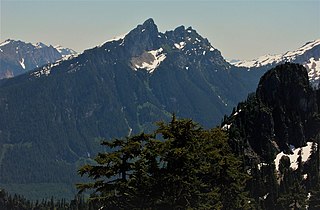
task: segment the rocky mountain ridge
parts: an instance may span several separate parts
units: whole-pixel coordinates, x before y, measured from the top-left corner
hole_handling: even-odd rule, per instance
[[[266,68],[269,69],[279,64],[287,62],[298,63],[303,65],[308,71],[308,75],[311,83],[317,86],[319,82],[320,76],[320,39],[318,39],[306,43],[306,44],[296,50],[287,52],[283,54],[273,55],[266,55],[250,61],[241,61],[233,62],[232,64],[238,67],[242,67],[247,68],[250,70],[260,70],[264,72]]]
[[[33,44],[18,40],[14,40],[8,39],[1,43],[0,44],[0,63],[1,61],[0,70],[0,79],[14,77],[32,70],[38,67],[40,67],[46,64],[52,63],[58,60],[77,54],[76,52],[68,48],[64,48],[60,46],[55,47],[46,45],[40,42]]]

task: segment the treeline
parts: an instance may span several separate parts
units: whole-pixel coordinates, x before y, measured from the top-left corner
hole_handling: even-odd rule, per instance
[[[97,209],[97,206],[93,206],[95,205],[86,201],[85,200],[83,196],[76,196],[73,200],[69,201],[64,200],[66,199],[56,200],[52,198],[48,200],[44,199],[40,201],[31,201],[20,195],[15,194],[11,195],[4,190],[0,188],[0,209],[3,210],[59,210],[92,210]]]

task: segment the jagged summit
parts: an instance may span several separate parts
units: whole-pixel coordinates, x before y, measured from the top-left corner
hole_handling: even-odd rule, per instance
[[[148,18],[143,24],[137,26],[136,28],[129,32],[127,36],[141,35],[146,34],[150,34],[152,37],[152,35],[156,37],[157,36],[159,32],[157,26],[154,22],[152,18]]]
[[[112,42],[122,40],[126,37],[133,36],[141,35],[143,32],[148,33],[156,34],[160,33],[158,31],[157,25],[154,22],[152,18],[150,18],[143,22],[145,23],[143,23],[138,25],[133,29],[127,33],[122,35],[117,36],[111,39],[106,41],[104,44],[109,43],[107,42]]]
[[[119,42],[120,40],[120,45],[125,46],[126,43],[140,43],[145,41],[146,37],[150,39],[154,42],[159,42],[158,45],[164,44],[163,42],[167,41],[172,42],[182,41],[184,40],[193,44],[200,43],[198,42],[205,41],[204,44],[210,45],[209,41],[196,32],[190,25],[187,29],[184,25],[179,26],[173,30],[170,30],[163,33],[158,31],[157,26],[152,18],[148,18],[144,23],[139,25],[128,33],[124,35],[118,36],[112,39],[108,40],[105,44],[109,44],[115,42]],[[211,46],[211,52],[214,48]],[[154,43],[152,44],[155,46],[157,45]]]
[[[151,18],[136,26],[136,27],[126,34],[109,40],[97,48],[87,50],[82,54],[93,53],[99,53],[103,58],[104,62],[112,64],[118,63],[116,60],[126,61],[131,69],[135,71],[145,71],[149,73],[153,73],[165,63],[167,59],[175,59],[177,67],[173,69],[180,69],[187,70],[191,68],[194,69],[200,69],[199,63],[194,67],[195,61],[203,63],[203,65],[211,65],[220,66],[214,70],[217,71],[222,68],[225,70],[230,68],[231,65],[224,60],[219,50],[215,49],[206,38],[204,38],[191,27],[185,28],[184,26],[180,26],[174,29],[163,33],[158,31],[158,27],[154,22],[152,18]],[[45,67],[45,72],[51,72],[51,67]],[[79,63],[75,59],[73,63]],[[44,72],[43,69],[37,72]],[[57,68],[55,64],[53,67]]]
[[[157,30],[157,27],[153,19],[151,18],[150,18],[145,21],[144,22],[142,25],[143,27],[148,28],[156,28]]]

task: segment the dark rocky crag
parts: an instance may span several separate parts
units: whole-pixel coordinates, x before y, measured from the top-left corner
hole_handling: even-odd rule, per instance
[[[229,118],[223,124],[229,127],[233,139],[231,140],[236,150],[250,155],[248,157],[266,160],[273,160],[275,154],[281,151],[287,153],[291,153],[290,145],[297,147],[305,146],[307,141],[311,141],[320,133],[319,120],[319,91],[315,90],[310,86],[306,69],[302,65],[286,63],[278,66],[267,72],[261,79],[255,94],[251,94],[245,102],[239,104],[237,108]]]
[[[314,89],[310,86],[306,69],[300,64],[285,63],[277,66],[266,73],[260,80],[256,93],[250,94],[245,102],[239,103],[230,117],[225,118],[222,128],[228,131],[230,144],[233,149],[244,162],[244,168],[251,177],[250,181],[247,184],[247,188],[251,196],[256,202],[257,206],[262,209],[288,209],[294,207],[297,209],[306,205],[307,200],[319,200],[319,188],[319,153],[317,144],[320,144],[320,124],[319,99],[320,91]],[[311,152],[304,153],[303,148],[311,147]],[[316,209],[314,203],[311,209]]]

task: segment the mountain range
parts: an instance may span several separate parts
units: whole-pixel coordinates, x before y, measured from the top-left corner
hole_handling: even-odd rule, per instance
[[[308,74],[310,81],[313,85],[318,86],[320,77],[320,39],[308,42],[301,47],[296,50],[292,51],[287,51],[286,53],[275,55],[265,55],[253,60],[247,61],[236,61],[231,63],[238,67],[242,67],[247,68],[252,71],[259,70],[264,73],[266,70],[276,66],[277,65],[287,62],[297,63],[301,64],[308,70]]]
[[[81,181],[76,173],[79,166],[92,161],[91,157],[101,150],[99,144],[101,140],[115,138],[152,130],[156,121],[170,119],[173,112],[179,117],[190,118],[198,122],[206,128],[211,128],[221,123],[225,119],[223,126],[231,124],[231,120],[226,116],[241,101],[246,99],[247,95],[255,89],[261,76],[270,67],[250,69],[231,64],[224,59],[220,51],[213,46],[193,28],[180,26],[170,31],[160,32],[152,19],[148,19],[125,35],[109,41],[99,46],[86,50],[82,53],[61,59],[63,55],[68,55],[68,51],[50,46],[47,50],[60,57],[59,60],[43,63],[31,71],[13,78],[0,80],[0,152],[0,185],[13,192],[18,191],[30,198],[37,198],[53,194],[57,197],[65,197],[72,198],[74,194],[74,183]],[[16,57],[15,66],[27,66],[27,57]],[[260,150],[253,149],[247,150],[257,158],[264,157]],[[2,42],[0,49],[4,52],[6,46],[17,41],[8,41],[7,45]],[[38,49],[33,44],[26,44],[32,49]],[[39,44],[39,51],[46,47]],[[294,145],[301,146],[306,142],[301,142]],[[287,149],[281,146],[279,151]]]
[[[231,111],[233,106],[247,95],[249,87],[239,75],[248,73],[230,65],[221,55],[220,51],[211,46],[208,40],[200,36],[194,29],[181,26],[174,30],[161,33],[152,19],[148,19],[124,36],[101,45],[65,60],[61,60],[45,65],[25,74],[10,79],[0,80],[0,157],[0,182],[7,189],[14,189],[26,186],[30,196],[38,186],[49,186],[55,183],[55,189],[65,189],[72,196],[74,191],[70,192],[71,185],[80,180],[76,174],[77,168],[100,150],[99,143],[102,137],[108,139],[152,130],[156,121],[170,119],[173,112],[180,117],[192,118],[206,127],[211,127],[220,123],[223,115]],[[42,190],[37,190],[38,195],[44,194]]]
[[[49,63],[52,63],[60,59],[66,58],[72,55],[78,54],[74,50],[60,46],[53,47],[52,45],[48,46],[40,42],[36,43],[37,44],[28,43],[18,40],[14,40],[8,39],[1,43],[0,44],[0,79],[6,78],[10,78],[22,74]]]

